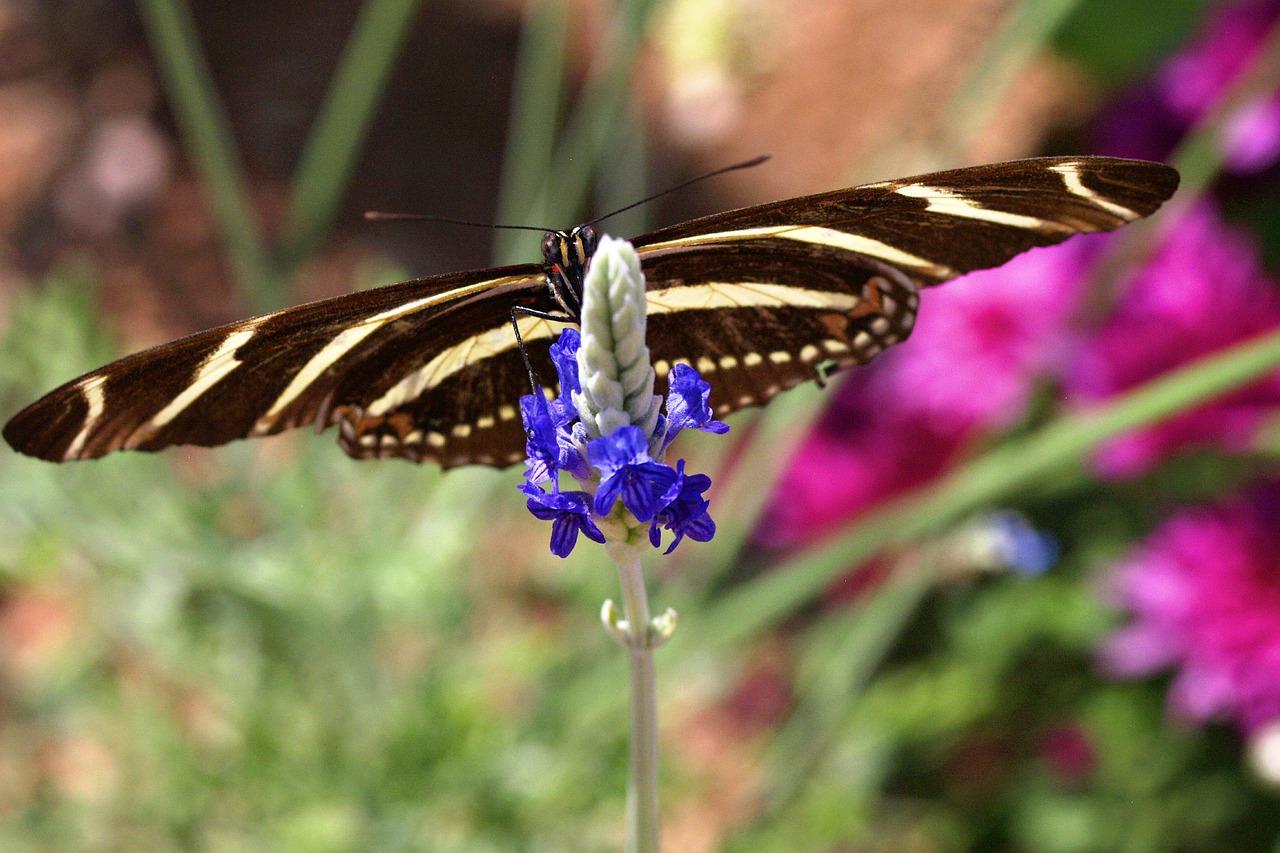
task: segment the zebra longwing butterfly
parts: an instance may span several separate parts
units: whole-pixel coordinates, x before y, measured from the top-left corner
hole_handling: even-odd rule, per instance
[[[473,463],[501,466],[522,460],[525,440],[517,403],[529,384],[512,325],[514,315],[529,358],[539,376],[553,376],[547,351],[563,322],[576,322],[584,270],[595,247],[590,225],[545,235],[544,262],[429,277],[307,304],[208,330],[126,357],[65,384],[21,411],[3,429],[4,438],[21,453],[55,461],[95,458],[119,449],[152,451],[178,444],[210,446],[312,424],[319,431],[337,423],[341,447],[354,458],[399,457],[451,466]],[[864,363],[911,334],[921,289],[975,270],[999,266],[1026,249],[1060,242],[1073,234],[1111,230],[1152,213],[1178,186],[1177,172],[1160,164],[1104,157],[1028,158],[872,184],[719,213],[653,232],[633,240],[647,280],[649,343],[661,387],[673,363],[687,360],[711,380],[716,416],[759,404],[825,369]]]

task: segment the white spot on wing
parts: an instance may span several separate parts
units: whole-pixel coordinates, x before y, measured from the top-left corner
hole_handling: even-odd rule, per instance
[[[101,417],[105,408],[105,395],[104,386],[106,376],[96,376],[87,380],[81,385],[80,390],[86,400],[87,412],[81,428],[68,447],[63,456],[63,460],[71,460],[77,457],[81,451],[94,425]]]
[[[242,364],[235,356],[238,350],[254,336],[258,320],[249,327],[231,334],[201,363],[192,380],[184,389],[137,431],[134,435],[163,427]],[[125,445],[131,446],[133,435]]]
[[[1059,163],[1049,168],[1061,175],[1065,186],[1068,191],[1077,196],[1085,199],[1097,207],[1127,221],[1131,221],[1140,218],[1138,213],[1108,200],[1095,191],[1084,185],[1081,179],[1079,164],[1074,163]]]
[[[985,208],[977,201],[950,190],[919,184],[907,184],[897,189],[895,193],[907,197],[927,200],[926,210],[953,216],[1038,231],[1048,231],[1069,232],[1074,230],[1060,223],[1027,215]]]
[[[715,242],[726,242],[756,239],[786,239],[854,252],[913,269],[919,270],[933,276],[944,278],[956,275],[954,270],[869,237],[818,226],[771,226],[705,234],[650,244],[638,250],[642,258],[647,254],[692,244],[699,245]]]

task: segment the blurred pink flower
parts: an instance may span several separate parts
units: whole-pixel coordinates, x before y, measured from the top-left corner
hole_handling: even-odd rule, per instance
[[[1156,253],[1136,277],[1103,327],[1083,345],[1063,380],[1066,394],[1076,404],[1094,402],[1133,388],[1169,370],[1280,326],[1280,292],[1260,269],[1257,247],[1250,235],[1224,223],[1211,205],[1204,203],[1185,211],[1170,229]],[[1162,424],[1127,434],[1107,443],[1095,460],[1103,474],[1117,478],[1142,472],[1175,451],[1191,446],[1213,445],[1242,450],[1265,419],[1280,405],[1280,373],[1229,396],[1182,414]]]
[[[1193,721],[1234,721],[1247,734],[1280,717],[1280,485],[1269,484],[1220,506],[1185,510],[1168,521],[1115,568],[1111,591],[1118,604],[1133,615],[1133,621],[1106,640],[1099,653],[1103,668],[1115,677],[1145,677],[1170,667],[1179,670],[1169,696],[1172,711]]]
[[[1204,118],[1215,107],[1237,79],[1256,60],[1270,30],[1280,19],[1280,0],[1248,0],[1220,5],[1211,11],[1197,37],[1169,61],[1155,78],[1143,84],[1103,113],[1096,125],[1096,148],[1102,153],[1164,160],[1184,133]],[[1280,91],[1266,93],[1240,108],[1221,130],[1225,164],[1229,171],[1251,174],[1273,165],[1280,156]]]
[[[768,526],[758,531],[759,542],[776,547],[794,545],[884,501],[923,484],[946,469],[975,435],[1012,425],[1024,410],[1036,379],[1057,372],[1069,351],[1068,325],[1073,301],[1089,250],[1088,240],[1078,240],[1069,245],[1028,252],[1001,268],[977,272],[925,294],[914,337],[871,367],[854,371],[844,380],[818,427],[802,444],[772,497]]]
[[[893,399],[896,408],[924,420],[934,431],[946,435],[966,435],[975,431],[1011,427],[1025,410],[1035,380],[1060,372],[1072,348],[1070,330],[1073,311],[1096,238],[1076,238],[1067,245],[1029,251],[1002,267],[973,273],[926,294],[914,335],[887,367],[883,393]]]

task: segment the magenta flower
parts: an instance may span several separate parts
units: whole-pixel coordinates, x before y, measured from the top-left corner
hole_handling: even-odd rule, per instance
[[[1210,13],[1197,38],[1166,64],[1157,77],[1142,85],[1103,114],[1098,122],[1096,146],[1100,153],[1163,160],[1186,131],[1202,120],[1221,100],[1225,93],[1258,57],[1269,29],[1280,19],[1280,0],[1248,0],[1219,6]],[[1227,169],[1235,173],[1252,173],[1273,165],[1280,156],[1280,91],[1273,90],[1244,105],[1225,123],[1220,140]]]
[[[972,273],[926,294],[913,338],[896,353],[876,391],[901,411],[922,418],[934,432],[945,435],[970,435],[976,430],[1000,429],[1013,425],[1024,411],[1036,380],[1060,372],[1071,352],[1070,324],[1089,258],[1098,244],[1096,238],[1076,238],[1067,245],[1027,252],[1000,268]]]
[[[1225,224],[1207,202],[1189,210],[1172,226],[1158,251],[1136,277],[1103,327],[1083,345],[1079,356],[1073,359],[1064,383],[1068,399],[1077,404],[1099,401],[1141,384],[1173,368],[1280,326],[1280,293],[1260,270],[1257,247],[1249,235]],[[1096,459],[1100,472],[1115,478],[1141,473],[1175,451],[1194,446],[1215,446],[1238,450],[1245,447],[1271,412],[1280,404],[1280,377],[1279,373],[1223,399],[1186,412],[1162,424],[1122,436],[1106,444]]]
[[[757,543],[774,548],[790,547],[820,535],[880,502],[903,493],[934,478],[949,465],[958,445],[956,436],[938,435],[918,419],[897,411],[895,403],[884,401],[868,391],[870,377],[854,374],[842,386],[838,397],[823,419],[822,424],[803,441],[771,495],[764,523],[754,532]]]
[[[952,464],[976,435],[1011,426],[1022,413],[1037,379],[1059,371],[1070,350],[1069,324],[1082,270],[1091,251],[1090,239],[1078,239],[1067,245],[1028,252],[1001,268],[973,273],[925,294],[915,335],[871,367],[854,370],[844,381],[816,430],[801,446],[772,497],[768,525],[757,532],[758,542],[775,547],[789,546],[827,530],[877,504],[926,483]]]
[[[1269,484],[1217,507],[1184,510],[1164,524],[1115,569],[1111,591],[1118,604],[1132,614],[1133,621],[1106,640],[1099,653],[1102,666],[1113,676],[1125,678],[1144,677],[1172,667],[1178,671],[1169,696],[1171,711],[1191,721],[1233,721],[1247,734],[1280,717],[1280,484]]]

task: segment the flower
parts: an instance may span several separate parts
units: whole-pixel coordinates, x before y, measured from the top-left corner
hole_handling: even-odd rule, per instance
[[[591,441],[574,408],[564,402],[564,396],[548,401],[541,392],[523,396],[519,404],[528,437],[526,483],[520,487],[528,498],[528,508],[537,518],[553,521],[552,552],[562,557],[570,553],[580,532],[595,540],[601,532],[590,515],[609,516],[619,499],[638,523],[648,524],[651,544],[660,547],[662,527],[676,534],[667,554],[686,536],[697,541],[710,541],[716,528],[707,511],[710,503],[702,497],[712,483],[706,475],[685,475],[683,459],[673,468],[651,457],[650,447],[656,445],[664,452],[673,435],[689,427],[723,433],[728,426],[712,419],[706,400],[711,388],[696,371],[686,365],[673,378],[665,417],[658,417],[652,435],[632,423]],[[571,387],[568,356],[577,349],[576,333],[562,346],[553,346],[552,357],[560,374],[562,389]],[[561,471],[571,474],[583,487],[583,491],[560,492],[558,478]],[[550,494],[540,487],[550,481]]]
[[[594,510],[601,515],[608,515],[620,496],[625,507],[641,522],[650,521],[676,497],[680,488],[679,476],[675,470],[650,458],[648,451],[649,440],[638,426],[628,425],[587,444],[588,461],[601,473],[601,481],[594,500]]]
[[[575,414],[558,399],[548,402],[540,387],[537,394],[524,395],[520,401],[521,416],[526,429],[527,481],[538,484],[554,479],[558,471],[564,470],[576,476],[586,476],[586,464],[578,447],[583,440],[570,429]]]
[[[1103,114],[1097,124],[1096,147],[1101,153],[1164,160],[1187,130],[1204,120],[1241,76],[1254,64],[1269,32],[1280,17],[1280,3],[1275,0],[1248,0],[1214,7],[1195,41],[1174,56],[1154,79],[1145,82]],[[1242,105],[1222,126],[1220,139],[1227,169],[1239,173],[1254,173],[1273,165],[1280,156],[1280,91],[1269,91]]]
[[[522,487],[530,511],[538,518],[553,522],[551,549],[558,556],[568,556],[581,533],[599,542],[615,538],[631,547],[644,540],[631,534],[648,529],[651,544],[660,547],[662,527],[676,534],[667,554],[685,537],[708,542],[716,529],[708,513],[709,503],[703,496],[712,483],[706,475],[686,475],[684,459],[673,468],[662,461],[669,444],[683,429],[693,428],[721,434],[730,428],[715,419],[708,403],[711,387],[689,364],[678,364],[671,373],[664,415],[662,398],[654,394],[655,375],[644,338],[646,323],[644,279],[635,250],[624,241],[602,236],[583,283],[581,331],[567,327],[548,351],[559,381],[559,396],[549,401],[539,388],[519,401],[527,437],[526,483]],[[561,492],[559,473],[569,473],[581,486],[581,491]],[[603,530],[596,520],[611,516]],[[620,499],[626,512],[614,513]]]
[[[1185,211],[1171,226],[1166,239],[1131,284],[1104,325],[1086,341],[1063,379],[1067,399],[1078,406],[1105,399],[1141,384],[1169,370],[1280,326],[1280,293],[1261,271],[1257,247],[1251,236],[1224,223],[1214,208],[1207,201]],[[1181,414],[1161,424],[1126,434],[1105,444],[1095,461],[1102,474],[1116,478],[1140,473],[1177,450],[1192,446],[1217,445],[1236,450],[1245,447],[1280,401],[1280,375],[1274,375],[1222,399]]]
[[[655,518],[650,527],[650,541],[654,548],[660,547],[661,541],[660,525],[675,533],[675,539],[663,554],[670,554],[686,535],[695,541],[708,542],[715,534],[715,523],[708,514],[709,502],[701,496],[710,488],[711,480],[708,476],[701,474],[686,476],[684,472],[685,459],[677,462],[676,496]]]
[[[1186,509],[1173,516],[1114,568],[1110,591],[1117,604],[1132,614],[1132,621],[1107,639],[1099,652],[1101,664],[1109,674],[1123,678],[1146,677],[1168,668],[1179,670],[1168,697],[1172,711],[1194,721],[1222,720],[1236,723],[1247,735],[1280,718],[1280,483],[1268,483],[1217,506]]]
[[[666,403],[667,416],[661,450],[665,450],[683,429],[693,428],[717,434],[723,434],[729,431],[729,425],[715,419],[708,402],[711,386],[689,364],[677,363],[670,373],[669,391]]]
[[[528,498],[527,507],[534,516],[542,520],[552,521],[551,552],[562,558],[567,557],[576,544],[579,533],[598,543],[604,543],[606,537],[591,518],[589,505],[590,497],[587,493],[578,491],[547,493],[534,484],[526,483],[521,488]]]
[[[577,330],[567,326],[561,333],[556,342],[551,345],[549,354],[557,372],[560,383],[559,399],[571,400],[573,394],[581,392],[577,355],[581,345],[581,335]]]
[[[997,511],[980,518],[966,530],[961,530],[959,534],[972,567],[1011,571],[1022,575],[1033,576],[1044,574],[1056,563],[1060,555],[1060,545],[1056,539],[1035,529],[1024,516],[1012,511]]]
[[[557,432],[562,423],[553,417],[545,397],[539,388],[536,394],[524,395],[520,400],[521,417],[526,430],[527,480],[535,484],[545,482],[553,478],[558,468],[559,448]]]

